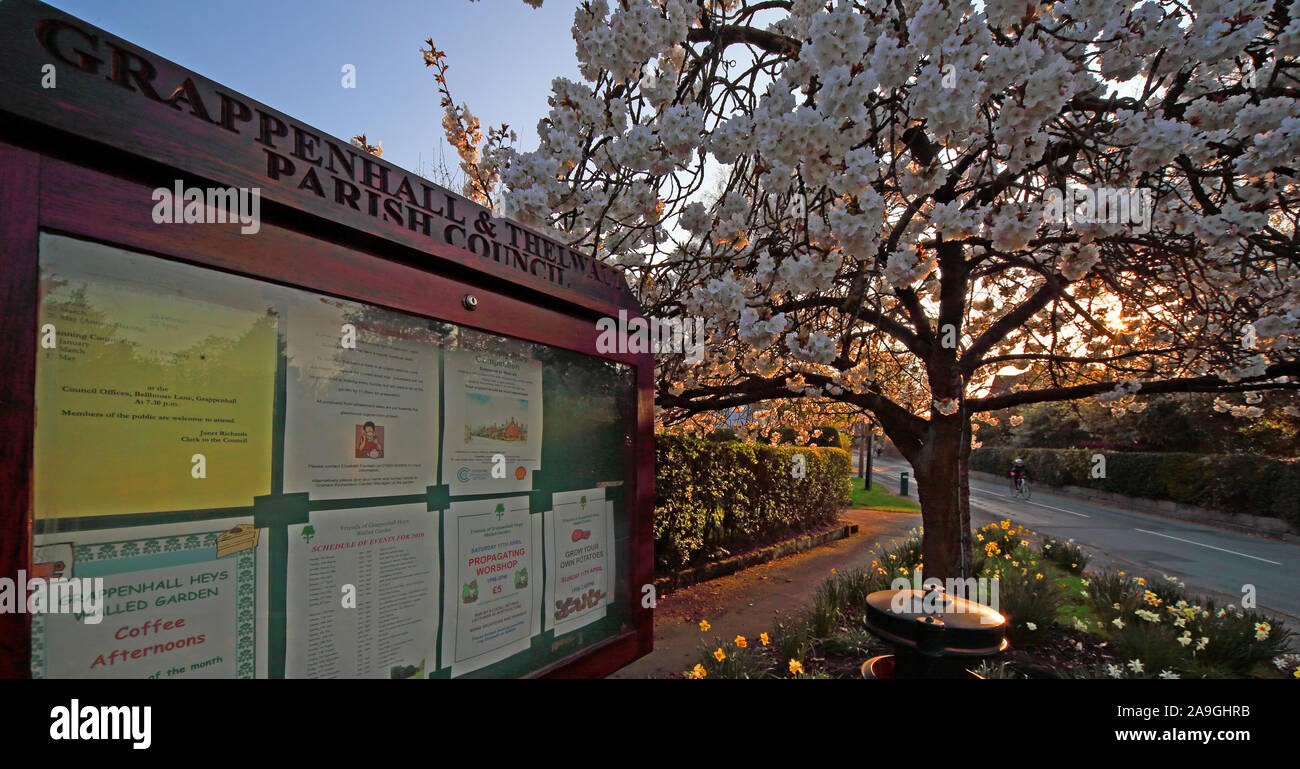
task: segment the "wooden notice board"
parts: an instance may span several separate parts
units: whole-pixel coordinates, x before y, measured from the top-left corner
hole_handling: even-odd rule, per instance
[[[0,422],[10,439],[0,443],[0,575],[45,589],[41,610],[0,613],[0,676],[86,678],[503,677],[604,675],[651,651],[653,621],[640,587],[652,583],[653,361],[650,355],[598,352],[598,319],[641,312],[621,272],[563,244],[557,233],[534,230],[40,2],[0,2],[0,287],[7,333],[0,340]]]

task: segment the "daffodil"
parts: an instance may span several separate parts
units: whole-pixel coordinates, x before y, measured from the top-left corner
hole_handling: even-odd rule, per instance
[[[713,654],[717,661],[723,661],[726,657],[726,656],[722,649],[718,648]]]
[[[798,675],[803,673],[804,669],[802,664],[800,661],[793,659],[789,659],[788,668],[791,675]]]
[[[701,620],[699,623],[699,628],[701,632],[706,632],[710,629],[711,625],[705,620]]]
[[[745,637],[741,635],[737,635],[734,640],[735,645],[740,648],[747,648],[747,641]]]
[[[760,634],[759,638],[760,642],[763,646],[767,646],[769,644],[770,640],[768,633],[765,632]]]
[[[702,664],[697,663],[690,673],[690,677],[694,679],[702,679],[708,674]]]

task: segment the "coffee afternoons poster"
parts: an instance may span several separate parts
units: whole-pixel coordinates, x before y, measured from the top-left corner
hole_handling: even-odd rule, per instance
[[[40,519],[247,506],[270,490],[273,397],[275,392],[277,319],[271,299],[258,282],[68,237],[40,235],[40,345],[37,354],[34,515]]]
[[[267,596],[265,538],[248,517],[78,532],[37,535],[34,550],[34,572],[48,578],[98,581],[97,599],[84,603],[79,612],[38,613],[32,616],[32,675],[38,678],[250,678],[265,676],[264,638]]]

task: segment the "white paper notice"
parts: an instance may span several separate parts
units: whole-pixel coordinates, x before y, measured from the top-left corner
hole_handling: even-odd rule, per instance
[[[286,492],[308,492],[312,498],[331,499],[421,493],[437,482],[438,348],[436,337],[422,320],[333,299],[304,295],[289,306],[286,345],[288,362],[284,484]]]
[[[290,526],[286,610],[287,630],[285,675],[289,678],[423,678],[436,667],[438,616],[439,551],[436,513],[427,511],[423,503],[360,509],[312,512],[310,523]],[[355,605],[349,605],[350,592],[355,595]]]
[[[266,580],[256,564],[260,535],[249,517],[42,535],[35,540],[33,574],[44,579],[102,580],[96,603],[101,621],[83,622],[82,614],[95,614],[94,606],[77,607],[81,614],[47,612],[32,616],[32,674],[37,678],[253,678],[258,670],[255,643],[265,614],[256,611]]]
[[[532,490],[532,473],[540,467],[542,424],[542,367],[539,362],[514,360],[483,353],[457,351],[446,354],[443,477],[453,495],[497,493]]]
[[[541,552],[537,546],[541,538],[541,516],[529,515],[528,496],[453,503],[444,520],[444,541],[457,552],[447,554],[445,603],[448,615],[443,627],[443,661],[452,663],[453,677],[492,664],[529,648],[531,636],[541,631],[537,604],[540,597]]]
[[[559,635],[573,631],[605,616],[612,580],[611,538],[612,528],[603,488],[554,493],[552,511],[546,513],[547,566],[547,582],[544,603],[546,609],[545,626]]]

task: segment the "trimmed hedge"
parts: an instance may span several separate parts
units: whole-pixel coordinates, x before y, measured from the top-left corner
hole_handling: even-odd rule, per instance
[[[656,435],[655,519],[654,524],[656,569],[668,572],[708,558],[720,548],[735,551],[834,522],[847,503],[850,486],[851,465],[848,453],[836,448],[773,446],[738,443],[717,443],[669,434]],[[792,477],[793,455],[803,454],[806,464],[805,478]]]
[[[1226,512],[1276,518],[1300,527],[1300,460],[1269,457],[1256,455],[1122,452],[1100,452],[1093,449],[1041,449],[988,447],[971,450],[971,469],[1005,475],[1016,457],[1023,458],[1029,466],[1032,480],[1051,486],[1072,485],[1154,500],[1166,500]],[[1092,455],[1104,453],[1106,461],[1106,478],[1091,478]]]

